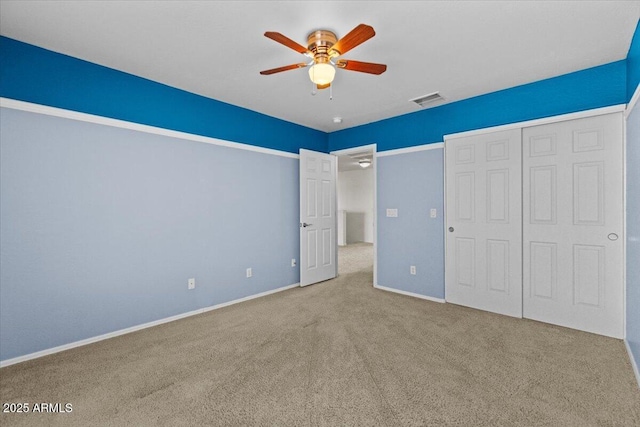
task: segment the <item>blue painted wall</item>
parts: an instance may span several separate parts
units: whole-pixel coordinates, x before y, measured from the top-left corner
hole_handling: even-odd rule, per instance
[[[626,284],[627,288],[626,299],[626,338],[634,356],[636,365],[640,368],[640,264],[637,260],[640,260],[640,169],[637,165],[640,165],[640,104],[638,102],[627,119],[627,131],[626,164],[627,184],[626,192],[627,202],[626,241],[627,247],[626,254],[627,260],[626,269]]]
[[[45,105],[205,136],[296,153],[300,147],[326,152],[326,133],[311,129],[245,109],[171,87],[129,74],[40,48],[5,37],[0,37],[0,96]]]
[[[443,141],[443,135],[590,109],[625,103],[627,99],[626,76],[626,60],[616,62],[476,97],[417,112],[331,133],[328,137],[328,146],[330,151],[376,143],[379,151],[395,149]]]
[[[291,258],[299,258],[298,215],[298,160],[37,114],[2,108],[0,112],[0,253],[0,361],[109,332],[293,284],[299,281],[299,270],[290,266]],[[187,279],[196,277],[196,290],[187,290]],[[253,278],[245,278],[245,268],[253,267]]]
[[[443,148],[381,157],[377,158],[377,215],[378,285],[436,298],[444,299],[444,220],[443,216],[444,194]],[[386,217],[386,208],[398,208],[398,218]],[[438,217],[432,220],[429,215],[430,208],[437,208]],[[417,274],[410,275],[410,265],[415,265]]]
[[[640,21],[639,21],[632,39],[629,51],[628,52],[626,61],[627,67],[627,100],[631,99],[640,81]]]

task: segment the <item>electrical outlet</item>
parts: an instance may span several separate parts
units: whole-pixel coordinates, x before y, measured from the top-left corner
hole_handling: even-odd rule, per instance
[[[392,209],[388,208],[387,210],[386,208],[386,216],[389,217],[398,217],[398,209]]]
[[[188,279],[188,289],[190,290],[195,288],[195,278],[192,278]]]
[[[437,216],[437,210],[435,208],[431,208],[433,209],[430,209],[430,218],[436,218]]]
[[[291,267],[296,267],[297,263],[295,258],[294,257],[291,261]]]
[[[412,266],[414,265],[410,266],[410,274],[412,275],[416,275],[416,266]]]
[[[247,268],[246,271],[246,276],[247,278],[251,278],[252,276],[252,268]]]

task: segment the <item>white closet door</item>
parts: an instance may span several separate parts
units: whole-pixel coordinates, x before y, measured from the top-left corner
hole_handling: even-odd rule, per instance
[[[528,318],[618,338],[623,338],[623,125],[622,113],[613,114],[526,128],[523,133],[523,315]]]
[[[517,317],[522,317],[521,188],[521,129],[474,136],[449,139],[445,142],[446,167],[446,248],[445,297],[448,302]]]

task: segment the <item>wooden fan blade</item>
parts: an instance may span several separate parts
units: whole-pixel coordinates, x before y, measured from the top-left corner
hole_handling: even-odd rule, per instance
[[[317,89],[322,90],[320,89],[325,89],[331,86],[331,83],[326,83],[328,84],[322,85],[318,84],[317,87]]]
[[[264,35],[269,38],[290,48],[302,54],[306,54],[308,51],[308,49],[278,32],[265,32]]]
[[[330,51],[334,51],[338,53],[338,55],[342,55],[371,38],[375,35],[375,31],[371,26],[364,24],[360,24],[350,32],[339,40],[331,47]]]
[[[339,60],[336,64],[337,67],[343,69],[360,72],[379,75],[385,72],[387,68],[386,64],[381,64],[365,62],[350,60],[342,59],[344,60]]]
[[[303,63],[299,63],[297,64],[293,64],[277,68],[266,70],[260,72],[261,75],[270,75],[272,74],[290,70],[300,68],[305,68],[307,64]]]

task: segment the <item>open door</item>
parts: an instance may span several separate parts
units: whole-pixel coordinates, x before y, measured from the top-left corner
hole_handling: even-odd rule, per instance
[[[337,277],[337,257],[336,184],[336,156],[300,148],[300,287]]]

